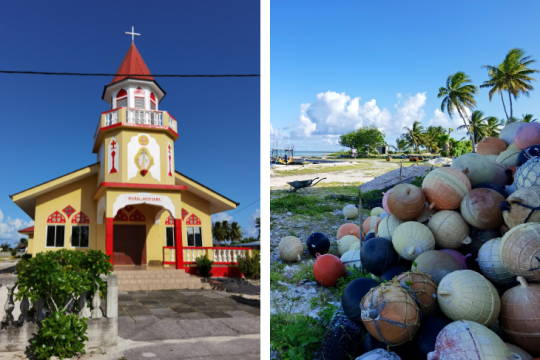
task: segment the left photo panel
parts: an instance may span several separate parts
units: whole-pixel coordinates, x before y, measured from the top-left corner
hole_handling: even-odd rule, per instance
[[[259,359],[261,338],[260,227],[260,9],[258,1],[167,1],[156,4],[136,0],[129,2],[57,3],[9,4],[0,15],[3,30],[0,70],[4,159],[0,180],[0,357],[8,359],[215,359]]]

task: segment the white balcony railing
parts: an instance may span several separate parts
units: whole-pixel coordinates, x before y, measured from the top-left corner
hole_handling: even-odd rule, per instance
[[[162,112],[155,111],[149,110],[131,109],[127,109],[127,117],[126,122],[128,123],[137,124],[156,125],[163,126],[163,116]]]
[[[118,123],[118,110],[114,110],[116,111],[112,111],[105,114],[105,122],[104,126],[109,126]]]

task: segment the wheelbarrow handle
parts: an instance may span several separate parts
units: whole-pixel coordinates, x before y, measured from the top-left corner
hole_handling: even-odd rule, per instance
[[[310,184],[309,188],[310,187],[315,186],[317,183],[327,178],[323,178],[314,183]]]

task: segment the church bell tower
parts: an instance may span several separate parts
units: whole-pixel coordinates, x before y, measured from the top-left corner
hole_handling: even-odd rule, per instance
[[[159,105],[166,93],[154,79],[136,47],[132,42],[112,82],[105,86],[102,97],[110,106],[110,110],[101,114],[94,137],[93,153],[96,153],[101,166],[98,177],[98,186],[104,183],[121,183],[161,185],[174,185],[174,141],[178,138],[177,121],[166,111],[161,110]],[[139,35],[132,32],[132,36]]]

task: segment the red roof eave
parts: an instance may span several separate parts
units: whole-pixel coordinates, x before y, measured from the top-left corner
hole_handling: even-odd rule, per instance
[[[31,226],[33,227],[29,227],[24,229],[19,230],[18,233],[24,234],[27,233],[34,233],[34,226]]]

